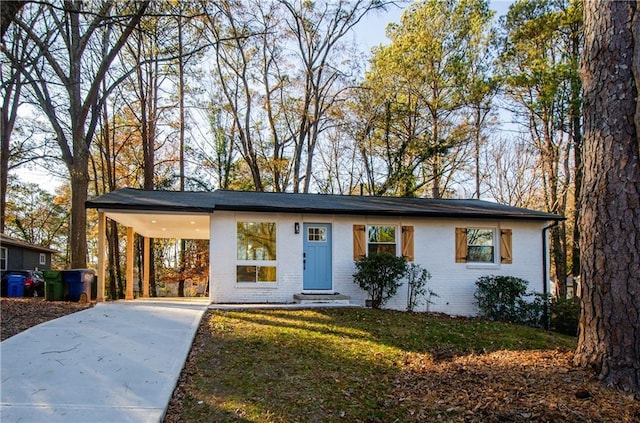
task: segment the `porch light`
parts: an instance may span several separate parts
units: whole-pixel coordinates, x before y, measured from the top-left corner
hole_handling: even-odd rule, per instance
[[[300,226],[299,222],[295,222],[294,225],[294,232],[295,234],[299,234],[300,230]]]

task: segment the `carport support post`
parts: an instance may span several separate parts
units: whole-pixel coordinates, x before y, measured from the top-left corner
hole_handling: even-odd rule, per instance
[[[126,281],[125,300],[133,300],[134,271],[134,231],[132,227],[127,227],[126,250]]]
[[[144,237],[143,256],[143,298],[149,298],[150,278],[150,237]]]
[[[106,230],[106,213],[98,211],[98,244],[97,273],[97,282],[96,287],[97,291],[96,300],[98,302],[102,302],[106,299],[104,295],[105,289],[106,262],[105,258]]]

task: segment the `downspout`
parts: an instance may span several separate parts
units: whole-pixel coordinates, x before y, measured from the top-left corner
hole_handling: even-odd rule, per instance
[[[548,238],[547,234],[549,229],[556,227],[559,223],[558,221],[554,221],[554,222],[544,227],[542,231],[542,279],[543,295],[545,299],[544,303],[543,318],[544,326],[545,330],[549,330],[549,302],[546,300],[548,292],[547,285],[547,274],[548,276],[547,266]]]

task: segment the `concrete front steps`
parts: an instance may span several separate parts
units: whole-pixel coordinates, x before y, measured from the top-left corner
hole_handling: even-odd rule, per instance
[[[301,293],[299,294],[294,294],[293,299],[295,304],[339,304],[350,305],[350,296],[342,295],[338,293],[332,294],[319,294]]]

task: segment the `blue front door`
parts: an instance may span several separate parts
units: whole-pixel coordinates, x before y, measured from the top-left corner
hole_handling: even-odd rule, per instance
[[[324,223],[320,224],[306,223],[303,226],[303,234],[304,238],[303,253],[304,266],[303,279],[303,290],[332,290],[332,267],[331,224]]]

